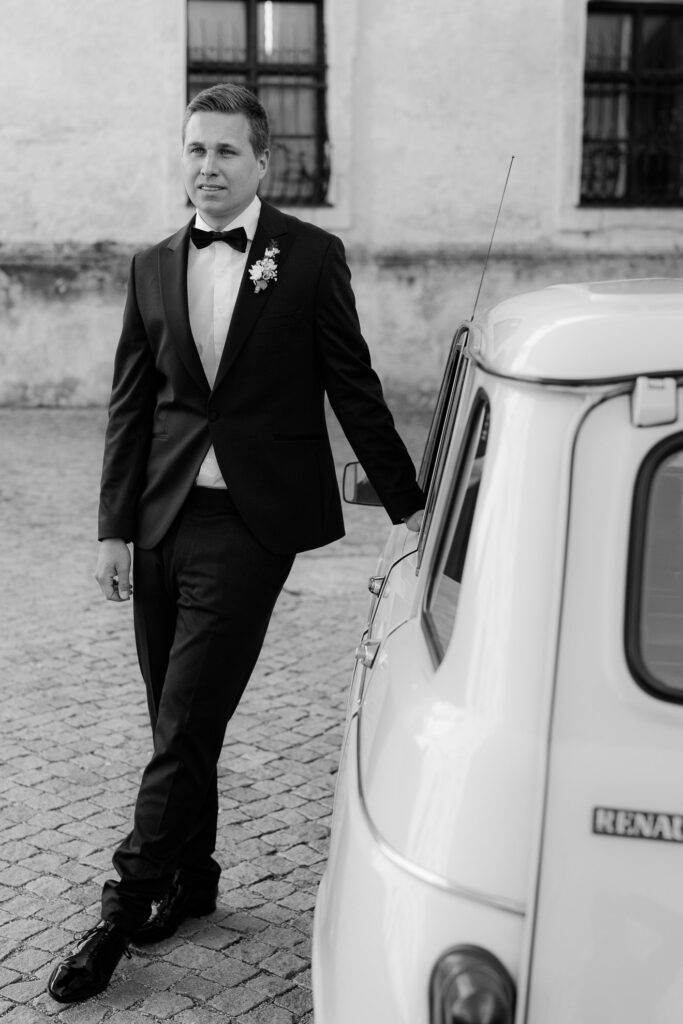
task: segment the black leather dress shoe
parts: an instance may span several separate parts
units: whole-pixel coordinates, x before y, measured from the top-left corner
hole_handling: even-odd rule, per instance
[[[106,921],[100,921],[97,925],[82,936],[73,952],[55,967],[48,981],[47,990],[56,1001],[63,1003],[78,1002],[89,998],[105,990],[122,955],[132,956],[128,951],[129,936],[116,925]]]
[[[217,886],[206,889],[174,882],[165,896],[154,908],[152,914],[146,923],[133,934],[132,941],[139,945],[153,944],[173,935],[181,923],[189,917],[202,917],[215,911],[218,892]]]

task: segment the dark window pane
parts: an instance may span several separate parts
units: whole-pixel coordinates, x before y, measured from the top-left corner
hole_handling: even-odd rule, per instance
[[[277,78],[270,77],[259,80],[259,96],[269,112],[272,130],[272,138],[270,167],[262,189],[264,195],[272,201],[298,203],[315,201],[316,191],[320,189],[321,171],[319,167],[320,149],[316,136],[317,114],[317,88],[315,79],[306,77],[288,78]]]
[[[245,62],[247,54],[247,31],[246,4],[237,0],[188,0],[188,54],[190,63],[226,63]]]
[[[589,13],[586,54],[586,69],[590,71],[606,71],[619,72],[628,70],[631,62],[633,23],[632,15],[620,13]]]
[[[456,411],[462,390],[466,363],[463,353],[469,333],[465,330],[456,334],[451,345],[424,451],[418,477],[419,485],[425,493],[430,486],[438,455],[442,450],[448,434],[452,427],[454,417],[449,414]]]
[[[627,186],[629,93],[626,87],[618,85],[593,85],[586,94],[584,115],[585,121],[582,172],[582,196],[593,199],[612,200],[625,198]]]
[[[451,349],[434,416],[419,473],[419,483],[427,497],[422,528],[418,548],[418,561],[421,563],[425,545],[432,523],[437,496],[443,476],[446,456],[465,391],[465,382],[470,366],[470,359],[464,355],[468,337],[468,331],[457,332]]]
[[[317,60],[316,6],[311,3],[289,3],[276,0],[268,0],[259,3],[257,10],[258,63],[299,64],[315,64]]]
[[[664,202],[675,201],[683,197],[683,88],[674,93],[668,90],[654,89],[641,93],[635,105],[635,112],[632,147],[634,189],[639,193],[649,195],[653,201]]]
[[[586,91],[584,111],[584,134],[587,139],[611,139],[616,138],[627,139],[629,130],[629,89],[625,86],[610,83],[593,85]]]
[[[226,82],[226,74],[223,72],[191,72],[188,77],[188,102],[201,91],[214,85]],[[229,81],[242,85],[246,84],[246,76],[230,72]]]
[[[607,140],[595,142],[584,141],[581,190],[583,199],[600,200],[607,202],[622,199],[626,196],[628,143],[615,140]]]
[[[600,1],[589,4],[587,24],[583,151],[581,193],[581,202],[637,206],[683,205],[683,5],[653,8],[648,2],[614,3],[608,11]]]
[[[680,139],[683,134],[683,85],[675,90],[670,88],[654,86],[642,89],[637,97],[634,109],[634,133],[638,136],[655,136],[663,139]]]
[[[262,77],[259,81],[259,97],[269,113],[273,135],[281,136],[310,136],[315,135],[317,91],[315,79],[302,77],[274,79]]]
[[[315,139],[278,139],[273,137],[269,170],[261,189],[263,196],[274,202],[297,204],[308,201],[313,203],[318,189],[318,177],[316,173],[317,157]]]
[[[679,453],[667,459],[661,466],[652,481],[646,525],[641,597],[640,648],[643,664],[653,678],[663,684],[664,691],[683,697],[683,458]]]
[[[479,494],[480,482],[486,450],[489,424],[488,403],[480,400],[469,434],[460,473],[460,481],[450,510],[446,536],[425,609],[440,657],[446,651],[454,628],[469,543]]]
[[[642,21],[642,36],[641,67],[643,71],[663,72],[668,71],[683,72],[683,17],[671,17],[664,15],[644,14]]]

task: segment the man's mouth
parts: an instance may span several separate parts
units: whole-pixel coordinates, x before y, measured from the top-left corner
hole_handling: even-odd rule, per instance
[[[199,185],[198,188],[205,191],[219,191],[223,189],[223,186],[209,185]]]

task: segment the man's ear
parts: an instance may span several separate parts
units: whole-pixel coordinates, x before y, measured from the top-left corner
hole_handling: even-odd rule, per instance
[[[270,156],[270,150],[266,148],[257,158],[257,162],[259,166],[259,181],[265,176],[268,168]]]

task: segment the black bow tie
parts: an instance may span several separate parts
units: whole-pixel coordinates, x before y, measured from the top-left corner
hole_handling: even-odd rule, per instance
[[[247,237],[244,227],[239,227],[226,231],[206,231],[193,226],[191,228],[191,237],[195,246],[200,249],[219,241],[225,242],[233,248],[243,253],[247,250]]]

